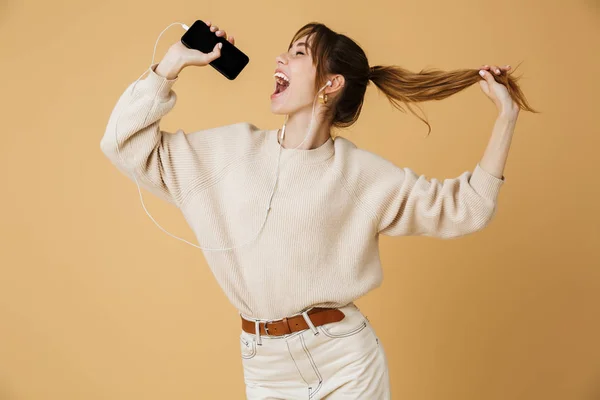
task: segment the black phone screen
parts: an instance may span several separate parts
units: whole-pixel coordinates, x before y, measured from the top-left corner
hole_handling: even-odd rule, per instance
[[[209,27],[202,20],[196,20],[192,26],[182,36],[181,41],[186,47],[198,50],[204,53],[208,53],[212,51],[217,43],[222,43],[221,56],[209,64],[230,80],[234,80],[249,62],[249,57],[232,44],[226,38],[216,36],[215,32],[211,32]]]

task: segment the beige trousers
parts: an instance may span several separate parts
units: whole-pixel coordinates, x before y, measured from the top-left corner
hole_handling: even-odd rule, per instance
[[[345,399],[390,400],[390,385],[387,358],[382,344],[368,320],[353,302],[339,309],[345,314],[344,320],[315,327],[307,321],[310,328],[284,336],[271,336],[251,334],[241,330],[240,341],[243,369],[247,398],[251,400],[300,399],[316,400],[321,399],[332,400]],[[303,312],[305,320],[311,317]],[[255,319],[242,315],[246,319],[255,321]]]

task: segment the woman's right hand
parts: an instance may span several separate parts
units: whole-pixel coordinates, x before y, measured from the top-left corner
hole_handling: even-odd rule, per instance
[[[217,44],[210,53],[204,53],[198,50],[188,48],[179,40],[170,47],[165,56],[172,57],[178,61],[182,68],[189,66],[205,66],[214,60],[220,57],[221,53],[220,44]],[[218,26],[212,25],[210,21],[205,21],[206,25],[210,28],[211,32],[215,32],[216,36],[223,37],[232,44],[236,44],[233,36],[226,37],[228,36],[224,30],[219,30]]]

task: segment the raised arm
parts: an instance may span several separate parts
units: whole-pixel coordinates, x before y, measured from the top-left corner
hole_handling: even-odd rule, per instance
[[[441,182],[435,178],[429,179],[424,175],[419,175],[409,168],[390,166],[386,176],[380,178],[381,196],[377,209],[378,219],[377,229],[380,234],[394,236],[422,235],[443,238],[453,238],[466,235],[481,230],[490,222],[496,211],[498,194],[504,180],[489,174],[478,163],[473,172],[468,171],[453,179],[446,179]]]
[[[120,97],[111,114],[100,144],[101,150],[116,167],[131,179],[137,179],[139,185],[170,203],[177,204],[185,183],[192,175],[186,176],[186,169],[177,172],[176,166],[192,157],[192,153],[183,131],[171,133],[160,130],[160,121],[176,104],[176,94],[170,89],[178,78],[170,79],[155,73],[156,64],[150,68],[149,75],[144,79],[130,85]]]
[[[100,143],[101,150],[119,170],[143,187],[164,200],[179,206],[187,187],[207,174],[216,155],[207,153],[217,147],[212,141],[214,136],[229,130],[224,127],[194,132],[188,135],[182,130],[172,133],[161,130],[160,125],[161,120],[175,105],[177,97],[172,88],[183,68],[189,66],[205,66],[220,56],[220,47],[216,46],[210,54],[186,48],[179,40],[168,51],[159,64],[152,65],[146,78],[130,85],[120,97],[110,116],[108,124]],[[219,37],[226,34],[222,31],[218,31]],[[233,43],[233,38],[228,39]]]
[[[379,210],[378,232],[387,235],[419,235],[446,238],[458,237],[481,230],[487,225],[496,213],[498,193],[505,180],[503,175],[519,111],[517,104],[512,100],[504,86],[495,81],[490,71],[498,75],[511,67],[482,66],[481,74],[484,80],[481,81],[481,89],[497,107],[498,113],[489,142],[481,160],[472,172],[466,172],[453,179],[447,179],[441,182],[434,178],[429,180],[423,175],[419,176],[409,168],[391,167],[382,204]]]

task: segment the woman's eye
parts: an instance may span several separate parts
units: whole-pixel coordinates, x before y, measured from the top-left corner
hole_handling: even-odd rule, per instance
[[[300,54],[304,55],[305,54],[299,51],[298,52],[297,50],[296,55]]]

